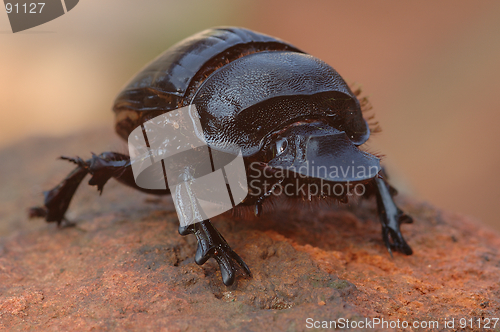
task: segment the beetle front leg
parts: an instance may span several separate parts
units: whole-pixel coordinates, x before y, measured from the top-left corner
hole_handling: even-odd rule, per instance
[[[83,179],[88,173],[88,169],[85,167],[79,166],[73,170],[64,180],[51,190],[44,192],[44,206],[38,207],[33,207],[29,209],[29,218],[42,217],[48,222],[57,222],[59,227],[64,219],[70,226],[71,224],[64,217],[64,215],[76,190]]]
[[[195,261],[198,265],[202,265],[210,258],[214,258],[219,265],[223,281],[226,286],[229,286],[233,284],[235,278],[236,270],[233,260],[237,262],[247,275],[250,276],[251,274],[250,270],[246,264],[231,248],[223,237],[211,223],[208,219],[201,222],[179,227],[179,234],[183,235],[194,234],[198,241],[197,252],[196,250]]]
[[[382,224],[382,232],[383,238],[389,252],[392,257],[392,249],[403,253],[410,256],[413,252],[410,246],[406,242],[400,230],[400,225],[403,223],[412,223],[412,218],[404,213],[403,211],[398,208],[393,200],[390,187],[383,178],[377,176],[373,179],[377,202],[379,217]]]
[[[63,220],[65,220],[64,216],[75,193],[78,187],[85,176],[90,173],[92,177],[89,181],[89,185],[96,185],[101,194],[105,184],[110,178],[114,178],[122,183],[147,193],[163,195],[171,193],[168,189],[164,191],[143,189],[137,186],[134,180],[132,169],[129,156],[118,153],[110,152],[106,152],[99,155],[93,155],[92,158],[85,161],[79,157],[71,158],[62,156],[61,159],[66,160],[78,165],[62,182],[52,189],[44,192],[44,206],[30,208],[29,215],[31,218],[38,217],[43,217],[48,222],[57,222],[59,226]]]

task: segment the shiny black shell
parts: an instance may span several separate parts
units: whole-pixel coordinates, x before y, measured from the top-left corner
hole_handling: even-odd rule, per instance
[[[242,28],[224,27],[206,30],[184,40],[170,48],[154,60],[132,79],[116,99],[113,108],[116,114],[116,131],[126,140],[132,130],[146,121],[158,115],[189,104],[196,105],[206,140],[213,149],[224,150],[226,146],[241,146],[244,156],[250,156],[259,151],[265,138],[282,127],[297,121],[321,119],[346,132],[355,145],[360,145],[368,139],[369,129],[361,114],[359,102],[340,75],[326,63],[278,39]]]

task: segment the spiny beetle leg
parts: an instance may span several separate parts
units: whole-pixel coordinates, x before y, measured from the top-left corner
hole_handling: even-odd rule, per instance
[[[210,258],[214,258],[219,265],[223,281],[226,286],[232,285],[234,281],[236,272],[234,261],[241,267],[248,276],[252,276],[250,270],[246,264],[230,247],[223,237],[211,223],[208,219],[207,220],[186,226],[179,226],[179,234],[183,235],[194,234],[198,241],[197,252],[196,250],[195,261],[198,265],[202,265]]]
[[[38,217],[42,217],[48,222],[57,222],[59,226],[65,220],[64,216],[75,192],[85,176],[89,173],[93,176],[89,181],[89,185],[96,185],[101,194],[106,182],[112,177],[122,183],[145,192],[156,194],[170,194],[168,190],[163,191],[142,189],[135,184],[129,156],[118,153],[110,152],[106,152],[98,155],[93,154],[92,158],[85,161],[79,157],[71,158],[62,156],[61,159],[70,161],[78,166],[62,181],[62,182],[52,189],[44,192],[45,199],[43,207],[33,207],[28,211],[31,218]]]
[[[76,190],[83,179],[88,174],[88,169],[84,167],[79,166],[73,170],[64,180],[51,190],[44,192],[44,206],[40,207],[34,207],[30,208],[29,213],[30,218],[40,217],[44,218],[48,222],[56,222],[59,226],[64,219],[64,215]]]
[[[382,232],[383,238],[389,252],[392,257],[392,249],[403,253],[410,256],[413,252],[410,246],[406,242],[400,230],[401,223],[411,223],[412,219],[396,206],[394,202],[391,194],[389,185],[385,181],[385,180],[379,177],[375,177],[373,180],[376,194],[379,217],[382,224]]]

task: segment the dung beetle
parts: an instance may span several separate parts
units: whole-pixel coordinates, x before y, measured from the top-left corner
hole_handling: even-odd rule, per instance
[[[362,185],[364,189],[357,194],[364,197],[376,196],[383,239],[389,252],[396,250],[410,256],[412,250],[402,237],[400,223],[409,223],[413,220],[398,208],[392,198],[396,191],[387,183],[377,157],[358,148],[370,137],[370,126],[363,117],[362,109],[367,100],[357,98],[359,91],[353,92],[338,73],[326,63],[281,40],[245,29],[233,27],[220,27],[203,31],[176,44],[154,60],[135,76],[115,100],[113,109],[116,116],[116,131],[125,141],[134,129],[161,114],[192,104],[196,105],[206,141],[211,149],[223,151],[228,144],[240,146],[244,160],[249,184],[248,196],[238,205],[254,207],[256,216],[261,214],[263,203],[280,187],[284,196],[309,200],[328,197],[346,203],[353,190],[352,185]],[[46,221],[61,224],[70,202],[79,184],[88,173],[92,175],[88,185],[95,185],[101,193],[106,182],[112,177],[124,184],[150,194],[167,195],[171,191],[140,188],[134,180],[130,156],[114,152],[105,152],[88,159],[61,157],[76,164],[76,168],[55,188],[45,192],[44,206],[30,209],[30,217],[44,217]],[[212,257],[218,262],[224,284],[230,285],[234,282],[237,264],[250,276],[250,269],[232,249],[208,219],[200,222],[178,228],[181,235],[194,234],[198,242],[195,260],[199,266]],[[360,169],[372,171],[358,173]],[[314,193],[309,189],[316,185]]]

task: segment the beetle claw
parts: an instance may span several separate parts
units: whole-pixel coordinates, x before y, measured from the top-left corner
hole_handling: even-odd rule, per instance
[[[46,217],[48,212],[46,206],[40,207],[36,206],[38,207],[32,207],[28,209],[28,214],[30,219],[35,218],[44,218]]]
[[[75,227],[76,225],[76,223],[70,221],[64,217],[63,218],[63,219],[57,224],[58,228],[68,228]]]
[[[395,231],[388,227],[383,226],[382,233],[384,242],[392,258],[393,257],[392,250],[398,251],[402,253],[408,255],[412,255],[413,251],[409,245],[407,244],[400,231]]]
[[[382,234],[384,242],[392,258],[392,250],[398,251],[407,255],[411,255],[413,252],[411,248],[406,242],[400,230],[400,225],[403,223],[410,223],[413,221],[411,217],[405,214],[397,207],[392,198],[390,187],[381,177],[375,177],[374,179],[376,191],[378,211],[379,211],[379,217],[382,224]]]
[[[231,248],[223,237],[208,220],[186,226],[179,226],[179,234],[183,235],[194,234],[198,241],[197,250],[195,256],[195,261],[198,265],[202,265],[210,258],[214,258],[219,265],[223,282],[227,286],[233,285],[236,274],[236,266],[235,262],[242,268],[245,274],[251,276],[250,270],[243,260]]]

